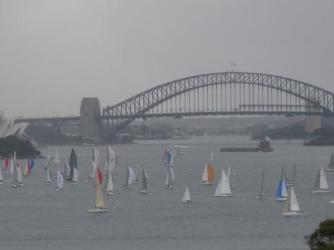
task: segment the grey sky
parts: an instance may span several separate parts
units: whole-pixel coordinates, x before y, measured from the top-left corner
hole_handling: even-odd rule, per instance
[[[80,99],[84,96],[99,97],[102,107],[116,103],[139,92],[164,82],[187,76],[203,73],[226,71],[231,69],[230,62],[237,62],[236,70],[271,73],[302,80],[333,91],[334,53],[334,0],[328,0],[255,0],[100,0],[0,0],[0,110],[4,110],[8,116],[29,116],[79,114]]]

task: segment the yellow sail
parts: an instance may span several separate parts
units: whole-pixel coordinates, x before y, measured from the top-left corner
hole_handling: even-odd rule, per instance
[[[215,175],[215,171],[214,167],[210,164],[209,163],[207,168],[208,174],[208,182],[213,182],[214,180]]]
[[[101,188],[102,186],[99,179],[99,175],[97,173],[96,178],[96,208],[105,208],[104,200]]]

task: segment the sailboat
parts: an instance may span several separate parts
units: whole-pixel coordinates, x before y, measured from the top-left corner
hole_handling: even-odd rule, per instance
[[[290,177],[289,177],[287,182],[287,186],[293,186],[295,185],[296,173],[296,164],[294,164],[292,171],[292,173]]]
[[[192,202],[190,194],[188,185],[187,184],[186,189],[182,198],[182,202],[185,203],[187,203]]]
[[[114,187],[112,175],[110,172],[107,172],[106,177],[105,191],[108,195],[112,195],[114,191]]]
[[[285,216],[295,216],[300,215],[303,213],[300,209],[295,192],[293,186],[291,186],[290,188],[289,186],[288,196],[289,197],[285,200],[283,208],[283,212],[282,215]]]
[[[277,184],[276,195],[276,200],[279,201],[285,201],[287,198],[287,188],[286,183],[284,175],[279,181],[278,186]]]
[[[226,175],[224,170],[222,170],[221,178],[219,182],[215,191],[215,196],[218,197],[228,197],[232,196],[232,195],[230,187],[229,177]]]
[[[228,166],[227,173],[228,178],[229,176],[230,187],[233,191],[236,187],[235,180],[234,181],[235,177],[235,170],[230,166]]]
[[[326,193],[330,192],[327,181],[324,169],[322,168],[320,168],[318,172],[318,173],[314,187],[312,193]]]
[[[142,194],[146,194],[148,193],[147,190],[147,182],[148,176],[144,168],[142,171],[142,184],[140,189],[140,193]]]
[[[174,179],[175,181],[175,174],[173,170],[169,165],[167,168],[168,170],[166,179],[165,183],[166,189],[170,190],[173,189]]]
[[[0,184],[3,184],[3,180],[2,167],[0,167]]]
[[[173,167],[175,166],[174,161],[174,159],[173,150],[169,150],[165,149],[164,152],[164,157],[165,165],[168,167]]]
[[[10,176],[13,176],[14,174],[15,169],[14,168],[14,158],[16,162],[16,153],[15,151],[12,157],[11,155],[10,162],[10,166],[9,168]]]
[[[108,172],[112,174],[113,173],[117,163],[117,155],[115,151],[108,145],[107,148],[106,158],[105,165],[105,170],[106,174]]]
[[[64,178],[60,170],[61,169],[58,169],[57,174],[57,180],[56,187],[56,191],[60,191],[60,189],[62,189],[64,182]]]
[[[52,180],[51,165],[51,159],[48,155],[45,159],[45,183],[49,185],[50,183],[51,185]]]
[[[30,169],[28,160],[26,160],[24,167],[23,175],[26,177],[30,175]]]
[[[17,170],[16,164],[17,165],[18,163],[16,157],[16,153],[15,151],[12,157],[11,156],[10,167],[10,174],[13,178],[13,180],[11,186],[12,188],[16,188],[18,187],[17,172],[16,174]]]
[[[16,176],[17,184],[20,188],[21,187],[23,186],[22,175],[22,168],[20,163],[18,162],[17,161],[16,170],[17,178]]]
[[[334,153],[332,153],[330,159],[328,166],[328,168],[324,170],[327,171],[334,171]]]
[[[73,148],[72,148],[68,164],[69,166],[68,170],[69,170],[68,174],[69,175],[65,176],[67,181],[68,180],[73,182],[74,174],[74,168],[78,168],[77,160],[77,156]]]
[[[262,171],[261,180],[260,184],[259,191],[256,197],[258,199],[262,199],[263,197],[263,189],[264,179],[265,173],[266,172]]]
[[[101,189],[103,181],[103,175],[99,168],[96,168],[96,200],[95,207],[87,211],[90,213],[100,213],[107,212],[108,210],[105,206],[103,194]]]
[[[209,153],[209,159],[210,161],[214,161],[215,160],[213,150],[214,149],[210,148]]]
[[[207,185],[211,185],[214,184],[215,173],[215,169],[213,165],[209,163],[206,163],[202,174],[202,180],[203,184]]]
[[[92,155],[89,173],[90,173],[90,178],[94,178],[98,164],[99,160],[99,153],[97,149],[95,148],[97,147],[93,147]]]
[[[137,177],[135,172],[131,167],[127,167],[126,183],[124,185],[125,189],[126,188],[130,187],[128,186],[134,183]]]
[[[76,185],[78,182],[79,176],[79,172],[77,167],[74,167],[73,170],[73,176],[72,181],[73,185]]]

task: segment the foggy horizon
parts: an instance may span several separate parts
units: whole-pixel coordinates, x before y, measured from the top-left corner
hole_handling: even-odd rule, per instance
[[[81,97],[99,97],[101,107],[115,104],[138,93],[163,83],[194,75],[232,70],[231,63],[236,63],[235,71],[267,73],[291,78],[312,84],[330,91],[334,91],[331,75],[334,69],[333,58],[334,35],[332,35],[334,2],[329,0],[325,1],[296,0],[292,1],[269,1],[265,0],[253,1],[200,1],[196,0],[170,1],[145,0],[136,2],[132,1],[93,1],[65,0],[53,1],[49,0],[13,1],[0,0],[0,79],[2,91],[0,93],[0,108],[8,117],[33,116],[79,115]]]

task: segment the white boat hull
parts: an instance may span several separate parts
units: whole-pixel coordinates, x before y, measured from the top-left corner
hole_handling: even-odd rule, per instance
[[[329,190],[315,190],[311,192],[315,194],[329,193],[331,191]]]
[[[299,211],[292,211],[288,212],[285,212],[281,214],[284,216],[289,217],[294,216],[298,216],[303,214],[303,212]]]
[[[327,172],[334,172],[334,169],[331,169],[327,168],[329,169],[323,169]]]
[[[184,203],[191,203],[193,201],[189,200],[185,200],[187,201],[181,201]]]
[[[257,194],[256,199],[260,199],[259,200],[263,198],[263,195],[258,195]]]
[[[281,198],[276,198],[277,201],[283,201],[287,200],[287,197],[279,197]]]
[[[103,213],[108,212],[108,209],[106,208],[94,208],[87,211],[90,213]]]
[[[212,182],[203,182],[204,185],[214,185],[216,183]]]
[[[216,197],[230,197],[233,195],[231,194],[215,194]]]

